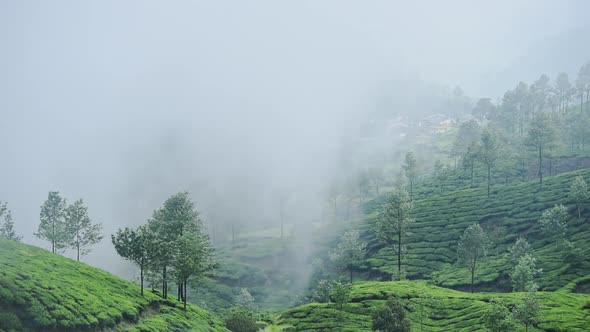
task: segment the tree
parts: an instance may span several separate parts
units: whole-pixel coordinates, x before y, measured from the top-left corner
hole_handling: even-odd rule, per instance
[[[565,206],[561,205],[556,205],[552,208],[545,210],[539,220],[543,231],[550,234],[557,234],[563,239],[567,230],[567,210]]]
[[[380,195],[380,187],[384,180],[383,171],[381,168],[373,167],[368,170],[367,175],[369,181],[374,188],[377,196]]]
[[[233,332],[258,332],[258,327],[251,311],[241,307],[237,306],[228,309],[224,316],[225,316],[225,324],[228,329]]]
[[[449,167],[439,160],[436,160],[434,167],[434,176],[439,183],[441,193],[443,192],[443,188],[444,184],[448,179],[450,175],[451,169],[450,171]]]
[[[153,249],[157,253],[154,266],[158,266],[161,270],[162,274],[162,294],[163,298],[167,298],[168,273],[167,268],[172,264],[173,256],[173,248],[176,242],[183,234],[192,233],[200,235],[203,225],[198,212],[195,208],[194,204],[191,200],[188,192],[181,192],[172,196],[165,201],[162,207],[154,212],[152,217],[148,222],[149,227],[156,236],[160,244]],[[181,295],[181,285],[178,283],[178,294]]]
[[[581,216],[581,207],[583,203],[587,202],[590,197],[590,193],[589,193],[587,184],[582,176],[577,176],[572,183],[570,189],[569,197],[576,203],[577,212],[578,220]]]
[[[235,297],[234,301],[235,305],[246,309],[251,310],[253,306],[254,300],[254,298],[246,288],[241,288],[238,293]]]
[[[217,268],[217,263],[213,257],[213,249],[210,245],[208,236],[194,232],[187,232],[180,236],[174,243],[172,257],[173,257],[171,265],[177,280],[177,286],[179,287],[178,300],[182,301],[184,305],[184,309],[186,312],[187,294],[187,284],[190,278],[196,281],[200,280],[208,275],[212,271]]]
[[[400,301],[396,298],[391,297],[386,301],[385,305],[375,311],[372,315],[372,331],[389,332],[407,332],[411,331],[411,322],[406,313]]]
[[[470,185],[473,189],[474,183],[473,184],[474,177],[474,169],[476,161],[481,157],[479,156],[480,150],[480,145],[476,142],[472,142],[468,147],[466,152],[463,157],[463,165],[465,168],[470,170]]]
[[[342,312],[345,304],[349,302],[352,289],[352,285],[348,283],[336,282],[332,284],[332,289],[330,295],[331,300],[334,302],[338,310]]]
[[[119,229],[115,234],[111,235],[111,240],[118,255],[127,260],[131,261],[139,267],[140,271],[140,280],[141,294],[143,297],[144,291],[144,274],[153,257],[151,257],[148,247],[155,237],[146,226],[140,226],[137,230],[129,229],[130,228]]]
[[[537,298],[535,289],[530,289],[524,296],[521,303],[517,304],[514,310],[514,315],[516,319],[522,323],[525,327],[525,331],[528,331],[529,326],[536,324],[542,321],[540,311],[540,304]]]
[[[580,95],[580,109],[582,113],[584,110],[584,94],[586,97],[586,112],[589,108],[590,86],[590,61],[585,64],[581,66],[575,84],[578,91]]]
[[[376,234],[379,240],[385,244],[391,246],[397,256],[398,279],[403,278],[402,265],[402,259],[405,254],[405,238],[412,234],[408,231],[415,221],[412,217],[412,213],[413,205],[409,195],[405,188],[401,187],[389,195],[388,199],[384,206],[379,219],[376,224]]]
[[[354,266],[357,266],[363,262],[365,256],[367,244],[360,241],[360,234],[358,230],[350,230],[345,232],[335,250],[330,255],[330,259],[338,269],[343,270],[348,269],[350,274],[350,283],[353,284],[353,270]]]
[[[404,173],[408,179],[410,187],[410,199],[414,198],[413,197],[413,188],[418,171],[417,170],[417,162],[413,152],[407,152],[405,157],[405,161],[403,165],[402,166]]]
[[[77,253],[77,260],[80,261],[80,256],[86,255],[90,250],[89,246],[93,245],[101,241],[103,237],[101,234],[102,224],[93,224],[88,215],[88,209],[84,204],[82,198],[67,207],[65,211],[65,228],[70,238],[68,243],[70,247],[74,248]]]
[[[323,279],[319,281],[317,285],[312,292],[311,297],[311,301],[313,302],[324,303],[330,302],[330,295],[332,290],[333,284],[328,280]]]
[[[496,332],[508,332],[516,330],[516,323],[511,312],[507,307],[503,300],[499,299],[491,299],[489,308],[484,312],[483,318],[484,320],[484,324],[489,331]]]
[[[513,291],[518,292],[526,291],[533,288],[536,288],[537,286],[534,281],[536,275],[540,273],[541,270],[536,268],[536,259],[532,255],[528,254],[524,254],[519,260],[512,273],[511,280]]]
[[[479,141],[481,133],[481,129],[478,123],[474,120],[469,120],[471,121],[463,122],[459,127],[459,129],[452,146],[451,153],[454,158],[463,155],[471,144],[475,142]],[[455,168],[456,166],[456,158],[455,160]]]
[[[513,246],[509,248],[510,257],[509,262],[514,266],[516,266],[520,260],[524,255],[533,255],[533,249],[525,238],[519,237]]]
[[[481,144],[479,152],[479,156],[482,163],[486,166],[487,174],[487,195],[489,198],[490,194],[491,172],[498,158],[499,143],[495,132],[488,128],[485,128],[482,132],[481,140]]]
[[[474,284],[475,272],[478,266],[477,263],[487,255],[489,246],[489,238],[487,235],[478,223],[474,223],[466,228],[463,235],[461,237],[458,246],[458,252],[459,262],[467,265],[471,273],[471,285],[470,289],[473,294],[474,289]]]
[[[35,234],[38,238],[52,242],[51,243],[51,250],[53,254],[66,247],[72,236],[66,231],[65,214],[65,210],[67,205],[65,199],[61,197],[58,191],[53,191],[48,193],[48,198],[41,207],[40,218],[41,221]]]
[[[566,110],[570,94],[572,87],[569,78],[568,74],[564,72],[559,72],[556,78],[555,87],[557,93],[559,97],[559,110],[563,112]]]
[[[12,220],[12,215],[10,209],[9,210],[6,202],[0,202],[0,238],[4,238],[9,240],[18,241],[22,240],[22,236],[17,235],[14,229],[14,223]]]
[[[533,116],[528,133],[527,144],[538,152],[539,164],[539,184],[542,185],[543,175],[543,170],[542,163],[544,151],[553,145],[556,138],[556,132],[547,114],[543,113],[538,113]]]
[[[493,117],[496,110],[496,106],[491,102],[491,98],[480,98],[472,111],[474,118],[481,122],[485,120]]]

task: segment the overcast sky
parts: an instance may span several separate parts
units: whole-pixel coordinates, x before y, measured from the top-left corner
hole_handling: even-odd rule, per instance
[[[492,92],[482,91],[483,81],[528,56],[535,46],[581,27],[588,12],[588,1],[151,1],[4,1],[0,1],[0,201],[9,201],[18,229],[28,243],[43,244],[31,236],[38,222],[39,208],[49,190],[61,190],[70,201],[83,197],[89,206],[92,219],[104,223],[107,236],[118,227],[141,224],[169,195],[181,190],[190,190],[206,217],[248,220],[276,218],[275,192],[287,189],[304,209],[291,218],[298,222],[318,217],[320,193],[337,166],[341,144],[355,135],[359,122],[375,103],[374,98],[384,81],[417,79],[449,86],[459,85],[474,96]],[[108,264],[95,254],[88,259],[104,268]]]

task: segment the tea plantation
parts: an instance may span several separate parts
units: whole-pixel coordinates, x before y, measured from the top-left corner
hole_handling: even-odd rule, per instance
[[[586,169],[546,178],[542,188],[535,182],[493,186],[490,198],[485,188],[467,189],[444,193],[416,199],[413,212],[416,221],[411,230],[412,234],[407,240],[408,252],[405,263],[408,279],[429,279],[436,285],[466,290],[470,281],[468,269],[457,266],[457,246],[460,236],[468,225],[479,222],[492,238],[493,246],[487,258],[482,261],[476,273],[477,289],[489,291],[510,291],[509,274],[511,267],[508,263],[508,249],[519,236],[526,238],[533,248],[538,261],[538,267],[544,269],[538,282],[541,290],[557,290],[574,280],[590,274],[590,261],[588,257],[588,245],[590,241],[590,206],[583,206],[581,219],[577,218],[574,204],[568,197],[570,186],[575,176],[581,175],[590,182],[590,170]],[[367,205],[368,218],[360,227],[369,246],[368,270],[372,276],[376,275],[386,280],[395,272],[395,255],[377,240],[373,231],[384,198],[380,197]],[[564,247],[555,235],[543,233],[538,221],[543,211],[556,204],[564,204],[569,210],[566,239],[575,247]]]
[[[42,249],[6,240],[0,240],[0,327],[0,331],[131,331],[135,332],[160,331],[227,331],[221,321],[214,315],[194,305],[189,305],[186,312],[182,310],[182,305],[174,299],[164,300],[148,291],[141,297],[139,286],[103,271],[58,255],[52,254]]]
[[[423,281],[400,281],[396,282],[362,282],[353,286],[350,303],[346,304],[341,313],[333,303],[312,303],[289,310],[282,315],[285,322],[293,326],[295,331],[371,331],[371,313],[385,302],[388,297],[393,296],[400,298],[412,322],[412,331],[484,331],[483,315],[490,305],[490,300],[494,298],[503,299],[507,305],[514,306],[521,301],[522,293],[469,293],[433,286]],[[528,331],[587,331],[590,326],[590,295],[575,293],[577,282],[589,281],[585,279],[580,279],[555,292],[539,292],[537,296],[541,304],[541,314],[543,321]]]

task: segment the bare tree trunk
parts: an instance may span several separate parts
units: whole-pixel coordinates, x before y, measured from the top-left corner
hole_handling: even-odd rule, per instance
[[[539,183],[541,187],[542,185],[543,174],[542,169],[542,148],[543,147],[539,146]]]

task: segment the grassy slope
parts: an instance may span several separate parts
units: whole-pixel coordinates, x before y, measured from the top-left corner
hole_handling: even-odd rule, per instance
[[[507,290],[510,285],[501,281],[506,280],[510,267],[507,263],[508,249],[519,235],[526,237],[534,248],[539,259],[539,265],[544,271],[540,286],[546,290],[554,290],[577,278],[590,274],[590,264],[587,255],[580,257],[576,263],[565,263],[562,257],[564,251],[556,237],[543,234],[537,222],[543,210],[560,203],[568,204],[567,194],[573,178],[578,175],[584,176],[586,181],[590,181],[590,170],[581,170],[546,178],[543,190],[539,189],[538,183],[530,182],[511,185],[500,185],[492,187],[492,197],[488,198],[484,188],[462,190],[440,194],[415,200],[415,215],[416,223],[412,230],[413,234],[408,240],[407,272],[409,278],[430,279],[442,286],[461,288],[468,284],[469,278],[467,269],[455,266],[457,243],[464,229],[471,223],[478,222],[493,234],[495,245],[488,258],[483,261],[477,275],[483,289]],[[377,200],[368,208],[373,211],[362,226],[371,251],[369,261],[370,269],[377,272],[393,273],[394,269],[394,261],[392,251],[383,247],[375,238],[371,229],[378,216],[376,212],[380,206],[381,201]],[[584,209],[581,220],[575,219],[574,206],[569,203],[570,213],[567,238],[587,253],[590,240],[590,210]]]
[[[40,248],[0,239],[0,331],[20,330],[67,331],[104,330],[125,331],[227,331],[220,320],[208,312],[196,306],[189,305],[187,312],[182,311],[180,303],[174,300],[164,301],[157,296],[148,292],[142,297],[138,286],[106,272],[48,252]]]
[[[520,302],[521,293],[467,293],[433,286],[421,281],[403,281],[399,282],[364,282],[356,284],[353,289],[351,303],[346,305],[344,313],[341,317],[333,304],[324,304],[312,303],[289,310],[282,315],[286,323],[294,326],[296,331],[329,331],[336,330],[349,331],[371,331],[371,311],[383,304],[385,299],[392,295],[400,297],[410,315],[413,330],[420,330],[421,316],[424,331],[476,331],[483,330],[482,314],[487,308],[489,300],[493,298],[503,298],[510,306]],[[544,321],[536,328],[544,330],[563,331],[583,331],[590,326],[590,295],[571,293],[575,285],[573,283],[555,292],[540,292],[538,296],[542,304],[541,313]],[[424,296],[430,297],[428,301],[423,300]]]

